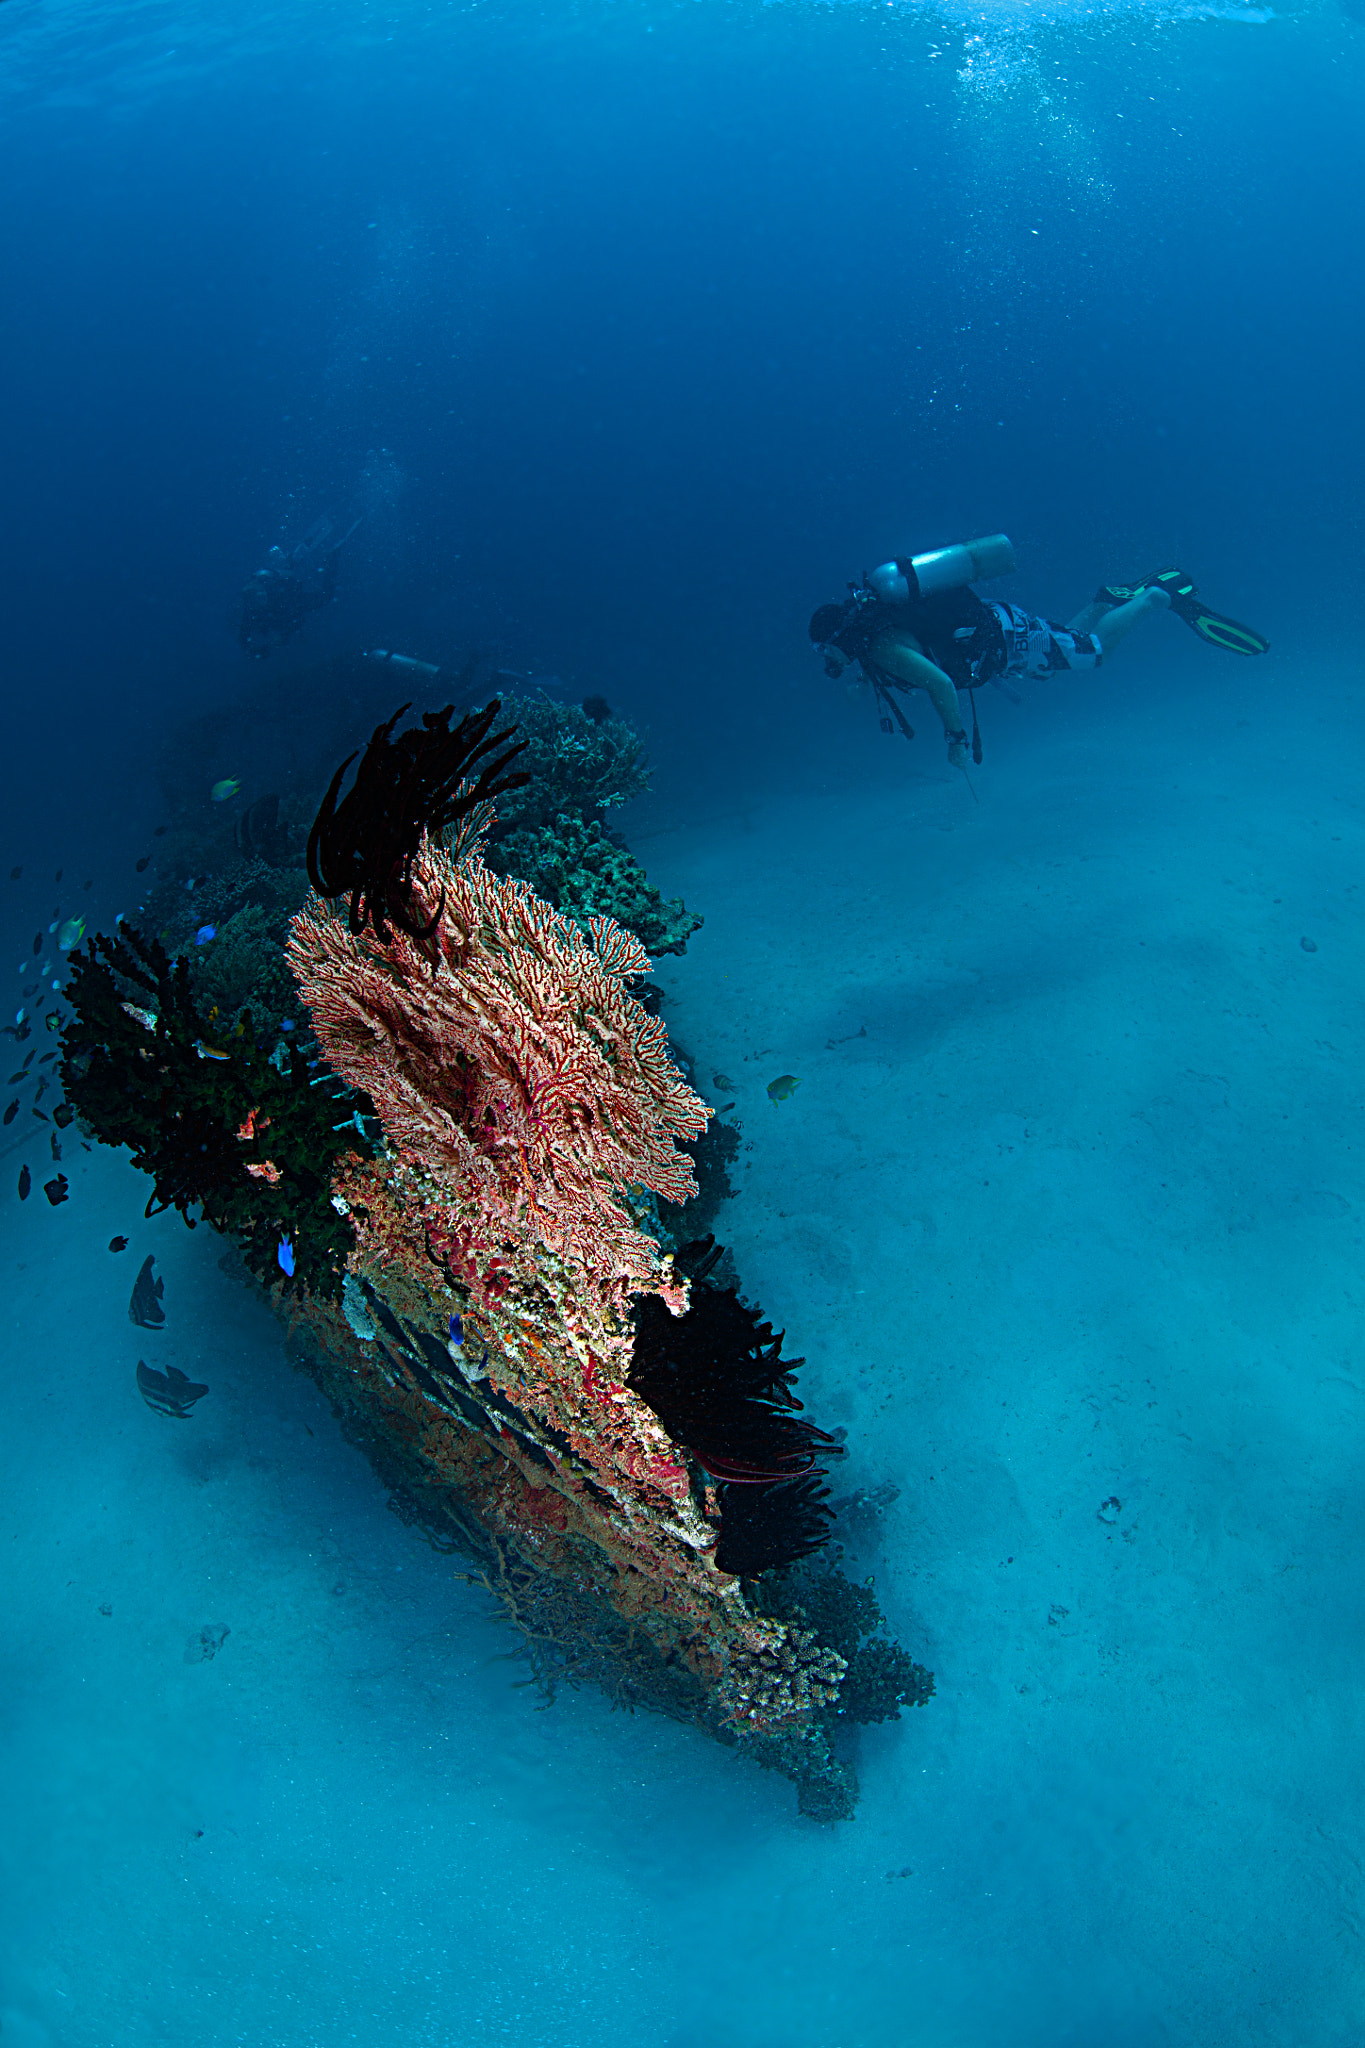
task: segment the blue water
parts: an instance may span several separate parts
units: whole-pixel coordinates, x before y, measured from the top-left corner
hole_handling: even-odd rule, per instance
[[[671,1724],[618,1716],[586,1692],[541,1713],[484,1602],[399,1522],[205,1232],[140,1220],[145,1191],[122,1158],[69,1148],[70,1203],[6,1202],[3,2042],[23,2048],[617,2041],[632,2048],[1335,2048],[1362,2038],[1360,1325],[1362,732],[1358,708],[1365,27],[1340,7],[617,4],[208,6],[6,0],[0,8],[0,328],[5,714],[0,971],[56,916],[135,914],[167,733],[334,654],[379,645],[447,663],[472,644],[611,702],[648,732],[656,782],[623,822],[653,877],[708,921],[659,977],[698,1060],[735,1078],[748,1153],[722,1224],[751,1290],[807,1357],[811,1410],[849,1428],[852,1480],[900,1490],[862,1550],[896,1630],[939,1675],[929,1707],[863,1740],[859,1818],[833,1831],[797,1819],[791,1789]],[[990,592],[1065,619],[1103,582],[1177,561],[1273,649],[1244,663],[1152,618],[1102,671],[982,701],[986,754],[970,795],[920,715],[913,749],[819,672],[804,621],[870,562],[1004,528],[1020,570]],[[336,599],[267,671],[249,667],[233,637],[242,579],[321,516],[360,518]],[[214,1389],[183,1430],[136,1400],[129,1261],[154,1249],[167,1279],[167,1361]],[[358,733],[316,711],[318,746],[341,757]],[[186,1663],[186,1643],[223,1624],[219,1654]],[[762,1084],[787,1070],[803,1089],[774,1107]]]

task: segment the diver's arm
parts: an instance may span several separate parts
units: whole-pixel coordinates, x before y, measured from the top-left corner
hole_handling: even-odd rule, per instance
[[[954,737],[963,731],[963,720],[957,692],[953,680],[924,653],[910,644],[908,636],[896,633],[879,639],[870,652],[875,664],[897,679],[927,692],[942,722],[951,747]]]

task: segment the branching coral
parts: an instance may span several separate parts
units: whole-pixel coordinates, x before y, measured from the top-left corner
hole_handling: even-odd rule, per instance
[[[270,914],[259,905],[247,904],[217,926],[213,938],[196,947],[190,958],[191,983],[199,1010],[221,1031],[229,1029],[248,1006],[266,1031],[297,1012],[296,991],[281,950],[282,939]]]
[[[884,1629],[884,1618],[871,1581],[856,1585],[835,1567],[807,1564],[773,1574],[761,1587],[761,1611],[795,1628],[808,1627],[847,1664],[834,1718],[862,1724],[900,1718],[901,1707],[925,1705],[934,1692],[933,1674],[917,1663]]]
[[[763,1630],[754,1628],[750,1642],[731,1651],[727,1676],[720,1690],[735,1723],[761,1724],[766,1732],[780,1732],[784,1724],[806,1720],[813,1710],[834,1705],[846,1666],[844,1658],[819,1644],[811,1631],[779,1625]]]
[[[593,915],[607,915],[633,933],[651,955],[683,954],[689,937],[704,923],[700,915],[687,910],[681,898],[665,899],[627,848],[612,841],[597,820],[589,823],[563,812],[549,825],[524,829],[497,839],[489,846],[488,863],[496,872],[514,875],[530,883],[538,894],[587,930]]]
[[[104,1143],[130,1146],[134,1163],[154,1178],[148,1213],[174,1207],[191,1223],[196,1206],[214,1227],[235,1236],[253,1270],[268,1283],[338,1295],[353,1232],[331,1202],[331,1175],[339,1155],[371,1150],[358,1118],[370,1104],[351,1096],[343,1129],[336,1130],[338,1106],[325,1087],[312,1087],[303,1054],[293,1048],[269,1056],[256,1041],[249,1013],[235,1030],[221,1034],[196,1005],[185,959],[172,961],[160,944],[125,926],[117,938],[95,937],[72,959],[67,994],[74,1012],[63,1033],[62,1077],[69,1099],[88,1128]],[[287,1236],[294,1272],[287,1279],[278,1256]]]
[[[563,813],[591,821],[622,805],[649,788],[649,771],[642,740],[628,723],[611,717],[593,718],[577,705],[560,704],[542,696],[506,697],[503,706],[528,748],[522,765],[529,771],[525,787],[500,804],[496,836],[551,824]]]

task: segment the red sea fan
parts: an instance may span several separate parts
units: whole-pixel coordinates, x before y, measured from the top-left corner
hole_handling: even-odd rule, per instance
[[[310,832],[306,854],[309,879],[322,896],[349,898],[349,927],[355,933],[368,923],[382,941],[388,939],[390,922],[416,939],[429,937],[442,911],[439,898],[426,926],[414,915],[412,869],[425,831],[437,836],[483,809],[498,793],[525,785],[529,775],[504,773],[528,743],[521,742],[488,761],[514,734],[514,728],[489,733],[501,710],[496,700],[481,711],[467,713],[452,730],[453,705],[423,715],[421,725],[395,737],[394,728],[410,706],[405,704],[372,734],[349,792],[339,795],[354,752],[337,769]]]
[[[629,1189],[645,1189],[678,1204],[695,1192],[691,1163],[676,1141],[704,1132],[709,1112],[669,1060],[665,1029],[628,993],[627,978],[650,965],[638,941],[606,917],[592,920],[591,939],[519,881],[492,875],[475,853],[458,860],[425,839],[408,871],[413,930],[356,931],[314,897],[295,920],[288,953],[319,1042],[332,1068],[373,1100],[392,1146],[429,1177],[428,1234],[478,1295],[500,1291],[512,1271],[532,1272],[542,1246],[591,1286],[601,1306],[624,1310],[632,1293],[658,1290],[679,1309],[684,1299],[653,1239],[641,1230],[623,1199]]]

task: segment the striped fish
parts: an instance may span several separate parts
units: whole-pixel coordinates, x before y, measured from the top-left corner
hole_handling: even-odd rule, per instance
[[[164,1373],[149,1367],[140,1359],[137,1364],[136,1375],[138,1389],[147,1405],[155,1411],[180,1419],[188,1419],[195,1403],[210,1391],[207,1385],[192,1382],[173,1365]]]

